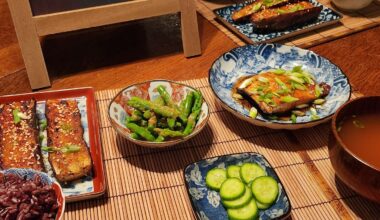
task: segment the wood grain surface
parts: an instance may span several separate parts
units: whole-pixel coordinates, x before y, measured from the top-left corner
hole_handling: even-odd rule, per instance
[[[78,32],[69,33],[62,35],[47,37],[44,42],[44,54],[52,81],[52,89],[68,88],[84,86],[92,86],[97,90],[124,87],[132,83],[157,78],[177,80],[182,80],[207,77],[209,68],[215,59],[225,52],[238,46],[201,16],[198,16],[202,46],[202,56],[187,59],[183,56],[179,20],[177,15],[162,17]],[[339,66],[349,77],[352,84],[361,92],[367,95],[380,94],[380,80],[378,76],[380,69],[380,43],[378,39],[380,32],[380,27],[376,27],[369,30],[361,32],[310,48],[314,51],[327,58]],[[0,0],[0,83],[1,89],[0,94],[8,94],[31,91],[24,66],[6,1]]]

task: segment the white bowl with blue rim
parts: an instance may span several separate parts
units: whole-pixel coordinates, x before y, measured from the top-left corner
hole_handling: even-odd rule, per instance
[[[184,170],[184,177],[187,190],[192,206],[197,218],[201,220],[207,219],[212,220],[228,220],[227,212],[221,203],[221,199],[219,193],[206,187],[205,178],[208,171],[216,167],[225,168],[230,165],[240,165],[244,163],[256,163],[266,171],[267,175],[273,177],[278,182],[279,188],[279,194],[274,204],[269,208],[265,210],[260,210],[258,218],[262,220],[277,219],[285,219],[290,215],[291,209],[291,204],[284,187],[275,171],[263,155],[256,153],[241,153],[237,154],[226,155],[205,159],[188,165]]]
[[[327,59],[309,50],[303,49],[297,47],[278,44],[262,44],[258,45],[248,45],[235,48],[225,53],[217,59],[212,65],[209,71],[209,83],[215,95],[224,108],[239,118],[259,126],[263,126],[274,129],[286,129],[291,130],[311,127],[328,121],[337,110],[341,106],[349,100],[351,95],[351,87],[348,79],[341,69]],[[266,70],[278,68],[291,69],[295,66],[301,66],[315,77],[318,83],[324,82],[331,86],[330,93],[325,97],[326,102],[316,109],[317,120],[312,119],[313,112],[307,111],[305,116],[297,117],[296,122],[271,119],[258,114],[256,118],[249,117],[249,109],[245,108],[232,97],[232,89],[237,80],[241,77],[245,76],[254,75]]]
[[[56,214],[55,220],[60,220],[63,218],[63,214],[65,209],[65,199],[61,186],[45,173],[37,171],[32,169],[20,168],[9,168],[11,169],[1,170],[0,173],[1,173],[5,175],[9,174],[13,174],[18,176],[21,178],[28,180],[32,180],[34,177],[36,175],[41,177],[41,182],[52,187],[56,194],[58,206],[59,206],[58,210]]]
[[[161,85],[164,86],[171,97],[174,103],[179,105],[180,102],[185,99],[187,94],[197,90],[190,86],[180,83],[168,80],[151,80],[131,85],[121,90],[112,100],[109,105],[108,112],[108,117],[111,124],[118,134],[124,137],[130,141],[138,145],[151,148],[162,148],[171,146],[182,143],[186,141],[200,133],[207,123],[209,118],[209,108],[207,102],[203,98],[200,115],[192,133],[186,136],[178,138],[169,139],[162,142],[155,142],[143,140],[136,140],[131,137],[131,131],[126,127],[125,122],[126,117],[129,116],[128,111],[132,108],[126,105],[126,103],[131,97],[136,96],[146,100],[152,101],[160,96],[156,88]]]

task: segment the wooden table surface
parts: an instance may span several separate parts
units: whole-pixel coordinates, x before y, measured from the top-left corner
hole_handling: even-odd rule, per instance
[[[125,87],[131,83],[158,78],[177,80],[182,80],[207,77],[209,68],[215,59],[225,52],[237,46],[237,45],[202,17],[198,16],[202,45],[202,56],[186,59],[182,53],[178,16],[173,15],[157,19],[153,19],[76,33],[49,37],[44,42],[44,53],[53,83],[52,89],[92,86],[97,90]],[[380,95],[380,46],[380,26],[310,48],[317,53],[327,58],[340,67],[348,76],[353,86],[365,95]],[[0,94],[10,94],[31,91],[28,83],[25,69],[7,5],[6,0],[0,0],[0,83],[1,89]]]

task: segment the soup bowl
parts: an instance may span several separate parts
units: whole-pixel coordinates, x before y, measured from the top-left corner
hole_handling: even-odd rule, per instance
[[[362,97],[351,101],[340,107],[333,117],[332,122],[332,131],[329,138],[328,148],[331,162],[337,176],[348,186],[360,195],[376,202],[380,203],[380,168],[370,164],[366,161],[358,157],[354,154],[352,152],[342,140],[338,133],[338,128],[342,122],[346,118],[353,115],[370,114],[376,113],[380,114],[380,96],[368,96],[366,97]],[[359,147],[364,151],[366,150],[366,145],[363,139],[363,145]],[[375,153],[380,155],[380,149]]]

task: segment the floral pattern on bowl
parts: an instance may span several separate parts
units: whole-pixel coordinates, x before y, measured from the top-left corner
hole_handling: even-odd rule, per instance
[[[126,102],[132,97],[136,96],[144,99],[153,101],[160,96],[156,88],[160,85],[164,86],[174,102],[179,105],[180,102],[184,99],[189,92],[195,91],[195,89],[189,86],[171,81],[165,80],[152,80],[129,86],[121,91],[114,97],[109,106],[108,112],[109,120],[118,133],[132,142],[139,145],[147,147],[157,148],[170,146],[181,143],[193,137],[203,129],[207,123],[209,116],[209,110],[207,102],[204,99],[198,121],[192,133],[182,138],[173,139],[162,142],[153,142],[140,140],[136,140],[130,137],[131,132],[125,125],[125,120],[132,112],[133,108],[126,105]]]
[[[41,177],[42,184],[43,183],[49,185],[51,185],[55,192],[57,197],[59,207],[55,220],[60,220],[62,219],[65,208],[65,198],[62,189],[58,183],[56,182],[50,177],[45,173],[36,171],[36,170],[31,169],[17,168],[9,168],[11,169],[1,170],[0,173],[7,174],[14,174],[27,180],[33,179],[35,175],[37,175]]]
[[[348,79],[344,73],[335,65],[325,58],[311,51],[295,47],[277,44],[262,44],[260,45],[249,45],[233,49],[219,57],[213,64],[209,71],[209,82],[214,93],[221,103],[223,107],[238,117],[255,125],[264,126],[275,129],[295,129],[311,127],[329,120],[338,108],[350,99],[351,89]],[[259,114],[255,119],[249,117],[249,109],[244,108],[241,104],[235,101],[232,96],[232,91],[233,86],[238,79],[243,76],[254,75],[263,71],[276,68],[290,69],[299,65],[303,66],[303,69],[313,74],[318,83],[324,82],[331,86],[331,90],[326,98],[326,103],[316,109],[319,120],[312,120],[310,111],[306,112],[306,116],[298,117],[296,123],[292,123],[291,121],[273,120],[266,118]]]
[[[231,17],[232,13],[242,8],[253,1],[252,0],[237,4],[213,10],[216,15],[218,19],[222,21],[225,25],[240,35],[246,40],[251,43],[258,43],[271,42],[293,36],[308,31],[338,22],[343,16],[336,12],[331,9],[324,6],[316,0],[310,0],[311,3],[316,6],[322,6],[322,10],[320,14],[316,20],[309,22],[304,25],[290,28],[286,30],[265,33],[257,32],[254,26],[250,21],[237,23],[233,21]]]
[[[282,219],[288,217],[291,211],[291,205],[286,192],[280,180],[275,171],[263,155],[256,153],[242,153],[236,154],[227,155],[205,159],[189,165],[185,168],[184,173],[185,181],[189,197],[197,217],[201,220],[224,220],[228,219],[226,210],[221,203],[221,199],[218,192],[210,189],[206,186],[205,179],[207,172],[214,167],[225,168],[230,165],[240,165],[247,162],[253,162],[259,164],[266,172],[268,176],[271,176],[276,179],[279,185],[279,194],[277,200],[271,207],[266,210],[260,210],[259,215],[259,219],[265,220],[270,219]]]

